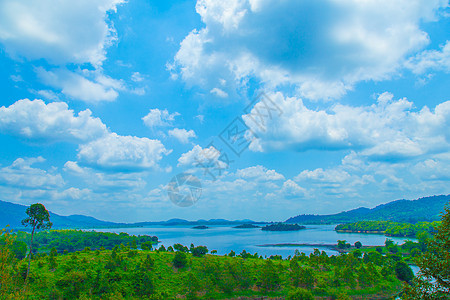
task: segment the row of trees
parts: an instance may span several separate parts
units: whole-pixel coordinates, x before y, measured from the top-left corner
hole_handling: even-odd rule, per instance
[[[335,231],[356,232],[363,232],[367,233],[374,232],[381,232],[388,236],[401,237],[416,237],[420,233],[424,232],[431,233],[435,233],[435,227],[441,223],[437,221],[433,222],[419,222],[414,224],[408,223],[403,223],[388,221],[361,221],[352,223],[340,224],[335,227]]]

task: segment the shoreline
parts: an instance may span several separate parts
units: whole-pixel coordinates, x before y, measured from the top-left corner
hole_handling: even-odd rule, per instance
[[[320,247],[325,248],[336,251],[340,253],[346,253],[356,249],[353,245],[349,248],[343,249],[337,247],[337,244],[329,244],[307,243],[276,243],[274,244],[269,244],[255,245],[258,247]],[[369,249],[379,247],[384,247],[381,245],[375,245],[373,246],[363,246],[358,249]]]

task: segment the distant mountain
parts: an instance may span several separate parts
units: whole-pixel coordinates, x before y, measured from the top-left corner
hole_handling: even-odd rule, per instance
[[[53,229],[68,228],[94,228],[117,227],[140,227],[158,225],[164,225],[168,226],[179,225],[232,225],[249,223],[264,224],[264,222],[255,222],[251,220],[237,220],[233,221],[222,219],[200,220],[194,221],[190,221],[182,219],[172,219],[165,221],[148,222],[126,223],[118,223],[99,220],[93,217],[80,215],[61,216],[50,211],[50,218],[53,224]],[[0,228],[5,228],[7,224],[12,228],[19,228],[24,229],[20,221],[25,218],[27,206],[12,203],[3,201],[0,201]]]
[[[450,195],[440,195],[421,198],[414,200],[398,200],[379,205],[371,209],[363,207],[335,214],[327,215],[299,215],[286,220],[287,223],[318,224],[325,224],[348,223],[366,220],[383,221],[409,222],[414,223],[420,221],[433,221],[440,220],[440,215],[443,211],[445,205],[449,203],[450,199]]]
[[[81,215],[61,216],[50,211],[50,219],[53,224],[53,228],[76,228],[109,227],[125,226],[128,224],[110,222],[102,221],[95,218]],[[26,212],[27,206],[12,203],[8,202],[0,201],[0,228],[5,228],[7,224],[12,228],[24,228],[20,221],[26,217]]]

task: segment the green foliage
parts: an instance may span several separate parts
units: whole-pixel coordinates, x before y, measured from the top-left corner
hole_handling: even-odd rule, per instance
[[[185,253],[180,251],[176,252],[172,262],[174,267],[177,268],[184,268],[187,264],[187,257]]]
[[[339,232],[351,232],[374,233],[383,233],[388,236],[401,237],[416,237],[417,234],[424,232],[427,234],[431,234],[435,232],[434,227],[440,223],[438,221],[430,222],[419,222],[414,224],[408,223],[404,223],[388,221],[361,221],[353,223],[340,224],[335,227],[335,230]]]
[[[427,243],[426,250],[418,261],[418,265],[420,268],[419,276],[413,280],[413,286],[405,285],[405,299],[449,299],[450,289],[450,202],[444,210],[441,224],[436,227],[437,232],[432,239],[423,238]]]
[[[400,280],[404,281],[409,282],[413,279],[414,275],[411,269],[405,262],[401,261],[395,263],[395,270],[397,278]]]
[[[199,257],[203,256],[208,253],[208,250],[206,246],[198,246],[190,249],[190,251],[195,257]]]
[[[330,297],[347,293],[354,295],[383,295],[387,298],[395,294],[401,283],[391,275],[393,262],[389,257],[381,257],[383,266],[386,270],[388,281],[381,276],[382,267],[347,254],[329,257],[324,253],[316,251],[310,256],[299,254],[290,260],[278,259],[261,259],[254,255],[250,258],[209,255],[205,254],[199,257],[181,251],[173,252],[140,251],[117,245],[113,250],[75,252],[69,255],[58,255],[53,249],[47,257],[39,255],[32,260],[32,269],[40,272],[33,271],[28,284],[29,289],[23,297],[31,299],[175,299],[179,298],[194,299],[219,299],[245,297],[255,298],[268,295],[275,297],[291,299],[312,299],[311,296]],[[18,290],[23,289],[23,279],[18,278],[15,284]],[[56,265],[50,266],[52,260]]]
[[[338,245],[336,246],[340,249],[344,249],[349,248],[352,246],[345,240],[338,240]]]
[[[273,224],[267,225],[261,228],[261,230],[266,231],[296,231],[301,230],[306,228],[307,227],[303,226],[297,224],[277,223],[278,224]]]
[[[52,230],[35,233],[34,241],[38,243],[40,251],[48,251],[54,247],[60,253],[66,250],[72,252],[84,250],[87,248],[94,250],[98,249],[101,250],[110,249],[121,244],[131,243],[136,240],[137,245],[146,245],[150,250],[152,245],[158,242],[158,238],[155,236],[144,235],[134,236],[130,236],[126,234],[119,234],[107,232],[84,231],[80,230]],[[21,241],[29,241],[29,234],[25,232],[17,232],[17,239]]]
[[[280,285],[280,279],[278,273],[275,268],[273,262],[270,260],[266,260],[264,265],[261,271],[259,279],[259,284],[262,289],[267,291],[274,290],[278,289]]]
[[[52,223],[50,221],[50,217],[49,213],[46,209],[45,206],[39,203],[32,204],[32,205],[26,209],[26,213],[28,217],[22,220],[22,225],[26,226],[24,227],[30,226],[34,229],[49,229],[52,227]]]
[[[358,249],[362,247],[362,243],[360,241],[356,241],[358,242],[355,242],[354,246]]]
[[[301,288],[296,288],[296,289],[289,291],[288,296],[285,298],[288,300],[314,300],[314,297],[311,292],[305,289]]]

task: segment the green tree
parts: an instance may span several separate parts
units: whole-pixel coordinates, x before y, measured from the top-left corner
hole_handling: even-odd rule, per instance
[[[354,244],[357,249],[361,248],[362,247],[362,243],[360,241],[356,241],[358,242],[354,242],[356,243]]]
[[[450,205],[448,203],[442,216],[442,221],[440,225],[436,227],[436,232],[433,238],[428,242],[426,251],[418,261],[418,265],[420,269],[418,277],[413,280],[413,286],[405,286],[405,295],[404,299],[449,299],[450,291]]]
[[[50,218],[49,213],[45,207],[45,206],[39,203],[33,204],[25,210],[28,217],[22,220],[22,223],[25,227],[30,226],[32,227],[31,239],[30,246],[30,250],[28,258],[28,267],[26,277],[27,280],[30,271],[31,259],[33,245],[33,241],[35,230],[45,229],[49,229],[52,227],[52,223],[50,222]]]
[[[261,285],[261,287],[265,290],[273,290],[278,289],[281,282],[277,271],[274,266],[272,261],[270,260],[266,260],[264,265],[260,273],[260,276],[259,281]]]
[[[172,262],[174,266],[174,267],[178,268],[182,268],[186,266],[187,264],[187,257],[185,253],[180,251],[177,251],[175,254],[174,258]]]
[[[405,262],[400,261],[395,263],[395,271],[398,279],[403,281],[410,282],[414,277],[414,275],[411,269]]]
[[[208,250],[206,246],[198,246],[196,247],[192,247],[190,250],[193,256],[198,257],[200,257],[208,253]]]

